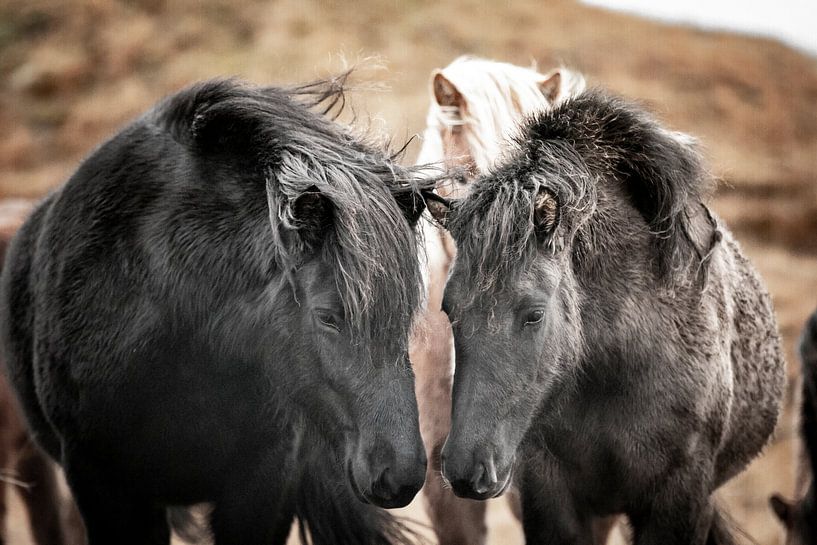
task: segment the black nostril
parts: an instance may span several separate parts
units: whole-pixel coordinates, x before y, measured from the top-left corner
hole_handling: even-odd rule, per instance
[[[469,476],[451,476],[446,474],[453,491],[457,496],[473,499],[485,499],[492,496],[496,493],[498,486],[498,479],[495,467],[491,460],[486,461],[471,467],[469,472],[465,474]]]
[[[394,484],[391,478],[391,472],[389,467],[385,467],[373,486],[373,492],[382,497],[391,497],[396,492]]]
[[[472,483],[467,479],[457,479],[449,481],[449,483],[456,496],[465,497],[469,497],[473,496]]]
[[[395,478],[395,474],[388,466],[371,485],[371,494],[367,495],[378,506],[387,508],[402,507],[406,505],[411,501],[422,486],[422,482],[407,484],[400,482],[399,478]]]

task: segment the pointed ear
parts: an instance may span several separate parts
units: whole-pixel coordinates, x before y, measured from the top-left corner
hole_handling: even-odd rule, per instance
[[[563,101],[569,97],[577,95],[586,89],[586,82],[584,77],[579,73],[563,68],[557,68],[545,75],[539,83],[539,88],[548,101],[552,104]]]
[[[463,96],[452,82],[445,77],[440,70],[436,70],[433,76],[432,83],[434,98],[439,106],[448,107],[455,107],[460,109],[464,108],[466,104]]]
[[[435,220],[441,227],[446,228],[449,215],[452,207],[452,202],[433,193],[427,196],[426,205],[430,213]]]
[[[793,502],[788,501],[778,494],[774,494],[769,499],[770,506],[779,520],[788,529],[792,529],[794,522],[794,512],[795,508]]]
[[[559,220],[559,206],[558,201],[554,195],[546,189],[540,187],[534,197],[534,214],[533,218],[536,235],[541,240],[550,235],[555,229]]]
[[[555,69],[547,74],[538,84],[540,90],[545,97],[550,103],[554,103],[561,98],[562,90],[562,73],[560,69]]]
[[[307,247],[314,250],[319,247],[332,223],[333,217],[332,203],[322,194],[316,186],[312,186],[297,197],[290,205],[290,213],[292,220],[292,225],[302,243]]]
[[[395,200],[402,211],[405,218],[412,229],[415,227],[426,206],[425,201],[415,190],[410,189],[405,191],[395,192],[394,195]]]

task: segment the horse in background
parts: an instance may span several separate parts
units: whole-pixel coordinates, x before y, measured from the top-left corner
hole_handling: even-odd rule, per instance
[[[457,257],[445,289],[443,307],[452,322],[456,351],[451,430],[441,454],[443,474],[457,495],[475,499],[497,497],[513,482],[520,490],[526,543],[593,543],[592,520],[621,513],[629,517],[636,545],[711,545],[735,543],[730,525],[714,502],[713,492],[744,469],[768,442],[778,419],[785,381],[785,365],[770,297],[760,278],[722,222],[704,204],[713,183],[689,137],[667,130],[639,107],[597,91],[582,93],[531,119],[515,140],[515,147],[491,173],[475,181],[464,199],[428,202],[430,211],[448,228],[457,244]]]
[[[417,171],[395,165],[391,152],[374,146],[326,116],[326,106],[339,102],[343,87],[335,80],[296,88],[254,87],[231,81],[202,82],[167,98],[94,151],[67,182],[39,205],[13,239],[0,283],[0,339],[9,377],[37,443],[62,466],[85,523],[89,544],[166,545],[170,539],[169,515],[180,506],[211,503],[209,522],[216,544],[284,543],[294,517],[314,536],[315,527],[338,531],[326,543],[399,543],[403,538],[383,528],[375,537],[346,532],[349,518],[374,505],[389,508],[407,504],[423,484],[426,469],[408,351],[409,332],[423,295],[414,227],[424,207]],[[323,470],[312,475],[308,458],[319,452]],[[316,515],[336,514],[338,521],[309,520]]]
[[[431,101],[421,150],[416,161],[420,165],[443,165],[447,170],[460,173],[455,182],[447,180],[439,185],[436,192],[445,197],[463,196],[475,175],[486,173],[501,156],[504,147],[523,119],[556,104],[584,89],[586,83],[581,75],[560,67],[542,75],[533,69],[471,57],[460,57],[445,68],[433,71],[430,84]],[[450,236],[427,217],[421,224],[425,246],[422,253],[428,301],[418,322],[417,332],[411,342],[411,360],[414,368],[421,429],[429,462],[424,492],[428,513],[440,543],[444,545],[477,545],[486,541],[485,503],[458,498],[444,485],[440,471],[439,454],[450,426],[451,390],[454,363],[452,338],[448,318],[440,309],[442,294],[449,268],[456,251]]]
[[[63,509],[70,500],[63,501],[60,492],[54,463],[32,441],[11,389],[4,375],[0,374],[0,469],[3,473],[0,477],[0,544],[6,543],[5,530],[7,512],[7,489],[9,485],[17,492],[27,513],[31,535],[36,545],[79,545],[84,539],[80,520],[66,520],[70,515],[67,509],[63,513]],[[20,199],[0,200],[0,264],[3,263],[8,245],[14,234],[34,207],[34,202]]]
[[[801,386],[799,425],[801,444],[797,466],[795,496],[798,500],[788,501],[777,493],[770,498],[770,504],[774,512],[786,530],[786,545],[817,545],[817,492],[815,488],[814,476],[817,472],[817,311],[809,317],[800,340]]]

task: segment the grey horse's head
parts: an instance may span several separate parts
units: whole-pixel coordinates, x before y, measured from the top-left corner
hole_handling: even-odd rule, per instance
[[[579,374],[588,343],[584,312],[588,280],[600,271],[613,276],[615,268],[635,267],[657,282],[683,281],[700,262],[701,250],[691,240],[684,219],[705,189],[707,177],[688,141],[664,129],[637,108],[597,92],[587,92],[533,119],[503,166],[476,181],[470,194],[460,201],[429,202],[429,209],[450,231],[457,245],[457,258],[446,286],[443,307],[452,322],[456,354],[451,431],[442,453],[443,472],[457,495],[481,500],[501,493],[509,483],[517,451],[538,415]],[[620,258],[625,243],[639,253]],[[621,284],[619,297],[638,287]],[[619,259],[609,259],[617,251]]]

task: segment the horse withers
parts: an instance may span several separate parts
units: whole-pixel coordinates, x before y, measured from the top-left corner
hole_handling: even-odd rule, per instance
[[[801,443],[797,464],[795,487],[796,501],[787,500],[777,493],[770,498],[770,506],[786,530],[786,545],[817,545],[817,491],[815,487],[814,476],[817,472],[817,310],[809,318],[801,336],[800,343],[801,379],[800,412],[798,421]]]
[[[335,453],[320,473],[350,491],[310,499],[318,505],[352,497],[386,508],[407,505],[423,484],[426,461],[420,434],[407,347],[410,325],[423,291],[413,226],[424,208],[412,173],[394,164],[386,150],[378,150],[308,106],[338,98],[336,86],[319,84],[292,89],[248,87],[231,81],[201,83],[168,98],[96,150],[67,182],[36,209],[11,244],[0,292],[1,339],[9,374],[37,442],[62,465],[87,527],[89,543],[169,543],[168,507],[211,501],[210,523],[216,544],[284,542],[293,516],[303,516],[300,459],[320,450]]]
[[[446,197],[464,196],[474,176],[487,173],[501,155],[504,145],[525,118],[560,102],[584,89],[584,77],[566,68],[556,68],[543,74],[529,68],[468,56],[456,59],[446,67],[433,72],[430,82],[430,104],[418,164],[440,166],[459,174],[454,181],[442,178],[437,192]],[[440,310],[444,285],[456,252],[452,238],[429,219],[422,222],[424,250],[421,254],[428,290],[427,304],[419,318],[416,333],[411,342],[411,359],[414,368],[421,429],[429,462],[423,493],[427,500],[427,511],[441,545],[477,545],[486,541],[485,503],[456,497],[444,484],[440,473],[439,454],[450,427],[451,390],[454,362],[451,333],[447,317]],[[516,502],[510,504],[518,513]]]
[[[517,139],[516,150],[489,175],[477,180],[464,200],[428,205],[457,241],[457,258],[445,290],[443,306],[453,326],[456,353],[451,430],[442,452],[443,473],[457,495],[479,500],[500,495],[513,480],[521,490],[524,532],[528,543],[592,543],[592,523],[597,517],[626,513],[637,545],[731,543],[730,527],[711,498],[714,491],[746,466],[764,447],[777,422],[784,383],[784,365],[775,318],[767,291],[726,227],[704,204],[710,180],[689,137],[666,130],[639,108],[598,91],[586,92],[534,118]]]

